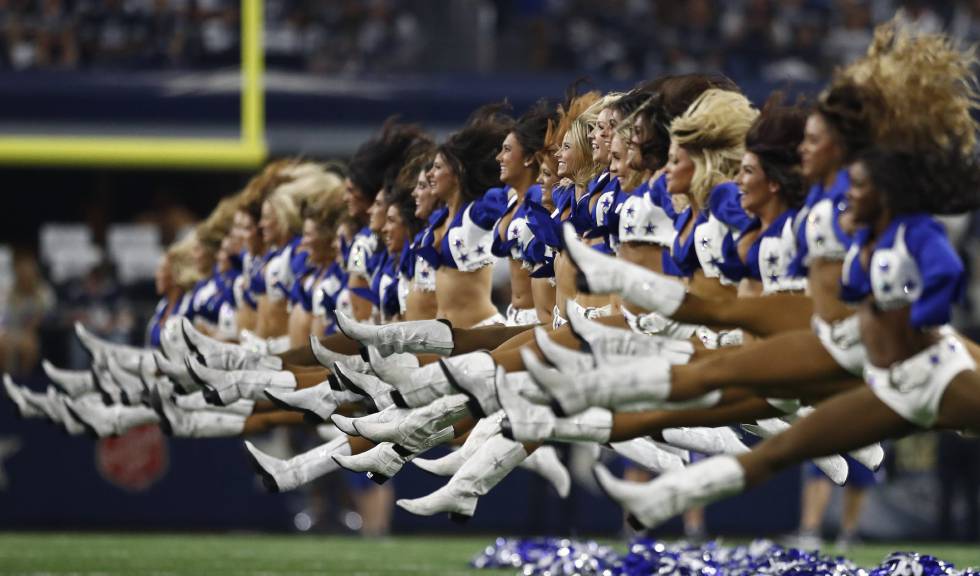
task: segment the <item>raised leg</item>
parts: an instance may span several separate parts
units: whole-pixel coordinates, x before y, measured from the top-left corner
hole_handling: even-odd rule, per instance
[[[745,387],[755,389],[776,386],[792,386],[794,382],[810,382],[830,379],[846,373],[824,348],[815,334],[807,330],[780,333],[770,338],[750,343],[726,353],[707,355],[701,360],[685,365],[674,365],[671,370],[671,401],[683,401],[698,397],[717,389],[731,387]]]
[[[761,484],[778,472],[806,460],[843,453],[869,445],[884,439],[900,436],[915,430],[914,426],[882,403],[868,387],[861,387],[834,397],[817,407],[813,413],[797,421],[786,431],[762,442],[748,453],[738,456],[738,460],[745,472],[746,483],[749,487]]]
[[[721,303],[713,299],[707,299],[692,293],[687,295],[680,307],[671,317],[676,321],[687,323],[739,327],[761,337],[789,331],[808,329],[813,311],[812,299],[802,294],[793,294],[783,293],[764,296],[729,299]]]

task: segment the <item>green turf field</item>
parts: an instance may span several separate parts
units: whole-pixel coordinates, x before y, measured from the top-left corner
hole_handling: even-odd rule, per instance
[[[169,576],[186,575],[241,575],[264,576],[329,574],[360,575],[421,575],[510,574],[514,571],[471,570],[466,567],[469,559],[491,541],[493,537],[400,537],[375,540],[324,536],[201,535],[35,534],[10,533],[0,535],[0,575],[27,574],[96,576],[121,575]],[[877,565],[886,554],[897,549],[910,549],[939,556],[961,568],[971,564],[980,565],[980,547],[962,547],[927,544],[890,544],[859,547],[847,555],[863,566]]]

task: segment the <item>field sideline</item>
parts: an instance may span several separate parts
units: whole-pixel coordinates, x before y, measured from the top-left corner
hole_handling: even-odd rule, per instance
[[[163,576],[203,575],[243,575],[266,576],[342,574],[348,576],[389,575],[434,575],[511,574],[517,572],[468,569],[468,561],[493,540],[493,536],[441,537],[394,537],[374,540],[331,536],[242,534],[137,534],[0,533],[0,575],[130,575]],[[896,550],[912,550],[935,555],[962,568],[971,564],[980,566],[980,546],[905,543],[881,545],[863,545],[846,554],[861,566],[875,566],[889,553]]]

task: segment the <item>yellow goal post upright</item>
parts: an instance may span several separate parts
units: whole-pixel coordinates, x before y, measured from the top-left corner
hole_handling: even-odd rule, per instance
[[[263,0],[241,0],[241,58],[240,131],[239,138],[195,138],[84,136],[45,136],[0,134],[0,165],[137,167],[158,168],[250,168],[259,165],[266,157],[263,73],[264,64],[263,41]]]

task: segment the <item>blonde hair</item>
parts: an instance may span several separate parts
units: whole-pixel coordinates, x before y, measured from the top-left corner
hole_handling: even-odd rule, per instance
[[[203,273],[198,269],[193,255],[194,247],[198,240],[196,232],[191,232],[171,245],[168,249],[166,255],[174,282],[179,288],[185,291],[192,289],[195,284],[204,278]]]
[[[960,51],[945,35],[937,34],[913,36],[907,28],[897,26],[894,20],[878,27],[866,56],[840,72],[840,80],[872,86],[884,101],[880,116],[870,120],[876,145],[922,150],[933,147],[945,148],[955,142],[965,152],[971,152],[976,142],[977,122],[970,113],[978,107],[977,81],[973,70],[977,62],[974,46]]]
[[[328,231],[335,235],[338,224],[348,217],[347,205],[344,199],[344,182],[338,177],[334,178],[322,180],[323,185],[319,192],[308,199],[303,208],[301,214],[302,218],[313,220],[321,230]]]
[[[309,162],[304,162],[287,167],[283,172],[286,181],[278,185],[266,200],[272,208],[280,222],[292,236],[302,231],[302,215],[305,205],[325,194],[342,198],[343,192],[343,182],[338,174],[329,172],[321,165]]]
[[[671,139],[687,151],[695,167],[690,190],[691,201],[699,208],[705,206],[709,194],[714,187],[723,182],[733,179],[738,171],[744,151],[744,142],[746,134],[759,113],[743,94],[719,89],[711,89],[706,91],[694,101],[684,114],[674,120],[671,125]]]

